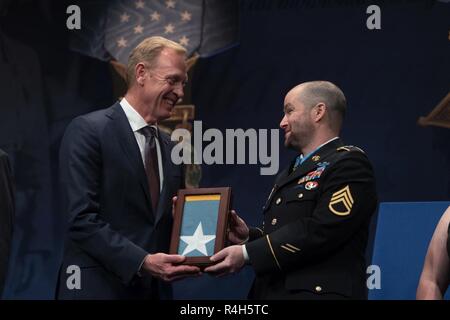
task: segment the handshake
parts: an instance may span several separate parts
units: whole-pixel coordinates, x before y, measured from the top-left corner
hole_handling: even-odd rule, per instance
[[[204,272],[217,276],[222,276],[239,271],[246,263],[242,246],[249,238],[249,229],[244,221],[237,214],[233,209],[231,211],[228,236],[228,240],[232,245],[227,247],[213,255],[210,259],[213,264],[202,271],[198,266],[194,266],[182,264],[186,259],[184,255],[157,253],[147,255],[144,260],[140,271],[161,279],[165,281],[172,281],[179,280],[186,277],[200,276]],[[172,214],[174,215],[177,197],[173,197],[173,201]]]

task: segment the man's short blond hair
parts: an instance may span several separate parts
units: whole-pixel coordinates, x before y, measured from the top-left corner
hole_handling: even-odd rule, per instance
[[[154,36],[145,39],[134,48],[130,54],[128,61],[127,68],[127,82],[128,86],[135,82],[135,68],[137,64],[143,62],[151,68],[153,67],[159,55],[163,49],[168,48],[172,49],[181,54],[186,54],[186,49],[178,43],[162,37]]]

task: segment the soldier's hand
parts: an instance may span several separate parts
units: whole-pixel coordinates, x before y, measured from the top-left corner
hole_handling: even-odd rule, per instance
[[[235,211],[236,210],[231,210],[231,217],[230,221],[229,226],[228,240],[233,244],[240,244],[248,240],[249,234],[249,229],[243,219],[239,217]]]
[[[233,245],[222,250],[217,253],[209,259],[213,262],[219,262],[212,266],[207,267],[204,271],[218,276],[222,276],[240,271],[245,264],[245,261],[241,245]]]

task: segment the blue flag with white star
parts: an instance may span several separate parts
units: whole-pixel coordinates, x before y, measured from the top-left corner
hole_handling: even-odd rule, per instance
[[[204,0],[116,0],[112,1],[95,1],[82,7],[82,30],[74,30],[71,48],[86,55],[107,61],[112,58],[126,65],[131,50],[147,37],[154,36],[162,36],[179,43],[187,49],[188,58],[197,52],[201,57],[211,55],[236,44],[238,29],[238,0]]]
[[[214,254],[214,250],[219,210],[220,199],[220,195],[196,195],[194,196],[186,196],[183,211],[183,215],[180,233],[180,240],[178,250],[178,254],[190,257],[211,256]]]

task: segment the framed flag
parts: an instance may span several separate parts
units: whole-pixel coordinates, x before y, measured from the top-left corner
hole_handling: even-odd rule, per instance
[[[226,187],[222,188],[208,188],[186,189],[179,190],[176,204],[170,249],[170,253],[186,256],[187,258],[184,264],[203,266],[211,264],[209,258],[220,250],[224,248],[226,239],[231,198],[231,188]]]

